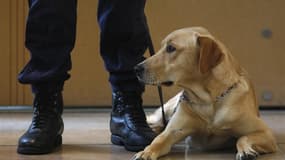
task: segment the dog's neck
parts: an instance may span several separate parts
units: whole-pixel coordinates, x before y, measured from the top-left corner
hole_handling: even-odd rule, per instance
[[[206,105],[210,104],[221,103],[224,99],[227,96],[237,87],[238,83],[234,83],[234,84],[230,86],[219,95],[214,98],[215,99],[211,98],[209,100],[209,95],[208,97],[206,93],[204,94],[197,94],[191,90],[184,90],[183,93],[180,98],[180,101],[187,101],[189,104],[194,105]],[[208,98],[203,98],[203,97],[207,97]]]
[[[190,100],[198,104],[214,104],[218,102],[221,102],[227,95],[231,93],[234,88],[236,88],[240,79],[239,78],[240,76],[237,71],[233,70],[229,70],[225,69],[225,64],[222,63],[214,69],[213,69],[211,73],[210,73],[203,78],[203,81],[197,81],[187,85],[180,85],[185,91],[186,95],[188,95]],[[226,64],[227,67],[230,64]]]
[[[198,83],[192,83],[192,84],[188,86],[184,86],[184,91],[185,99],[187,99],[191,100],[191,104],[193,101],[193,104],[210,104],[212,103],[212,99],[211,96],[203,86],[204,85],[202,85]]]

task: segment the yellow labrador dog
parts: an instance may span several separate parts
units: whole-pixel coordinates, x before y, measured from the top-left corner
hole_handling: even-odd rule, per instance
[[[142,151],[136,154],[133,159],[138,160],[155,160],[164,155],[170,152],[172,146],[190,135],[193,147],[199,147],[205,149],[212,149],[225,147],[228,142],[235,138],[237,151],[236,160],[254,160],[260,154],[275,152],[277,148],[276,142],[272,132],[259,116],[259,112],[253,86],[250,81],[245,71],[234,58],[227,48],[204,28],[200,27],[194,27],[177,30],[168,35],[162,42],[162,47],[156,54],[137,65],[135,69],[140,80],[147,84],[154,85],[164,85],[168,86],[175,85],[184,89],[178,95],[168,101],[165,105],[167,114],[169,121],[166,127],[153,141],[153,142]],[[157,111],[148,117],[148,122],[157,130],[162,127],[160,111]]]

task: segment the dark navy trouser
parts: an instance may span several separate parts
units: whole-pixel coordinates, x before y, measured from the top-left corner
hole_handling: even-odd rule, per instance
[[[26,39],[25,43],[27,48],[31,54],[31,59],[19,74],[18,79],[20,83],[27,84],[31,84],[34,94],[41,91],[61,91],[64,83],[70,76],[68,72],[71,68],[71,58],[70,54],[74,46],[75,41],[77,0],[29,0],[29,11],[26,28]],[[133,70],[133,66],[145,59],[143,55],[148,45],[148,30],[144,13],[145,0],[99,0],[98,9],[98,22],[101,30],[100,37],[100,52],[105,64],[106,69],[109,73],[109,78],[113,91],[137,91],[142,92],[144,87],[137,79]]]

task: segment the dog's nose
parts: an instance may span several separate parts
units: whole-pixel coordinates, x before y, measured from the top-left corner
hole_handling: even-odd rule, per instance
[[[142,73],[144,70],[144,66],[140,64],[139,64],[134,67],[134,71],[137,73]]]

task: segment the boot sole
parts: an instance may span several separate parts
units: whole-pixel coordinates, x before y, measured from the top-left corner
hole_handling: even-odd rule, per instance
[[[113,135],[112,133],[111,138],[111,140],[112,144],[122,146],[124,146],[126,150],[134,152],[136,152],[144,150],[144,148],[147,146],[145,146],[130,145],[124,142],[126,141],[121,137],[117,135]]]
[[[56,150],[57,149],[59,149],[62,144],[62,137],[60,134],[56,139],[53,146],[49,147],[44,146],[40,147],[23,146],[18,146],[17,152],[20,154],[34,155],[35,154],[47,154],[52,152]]]

